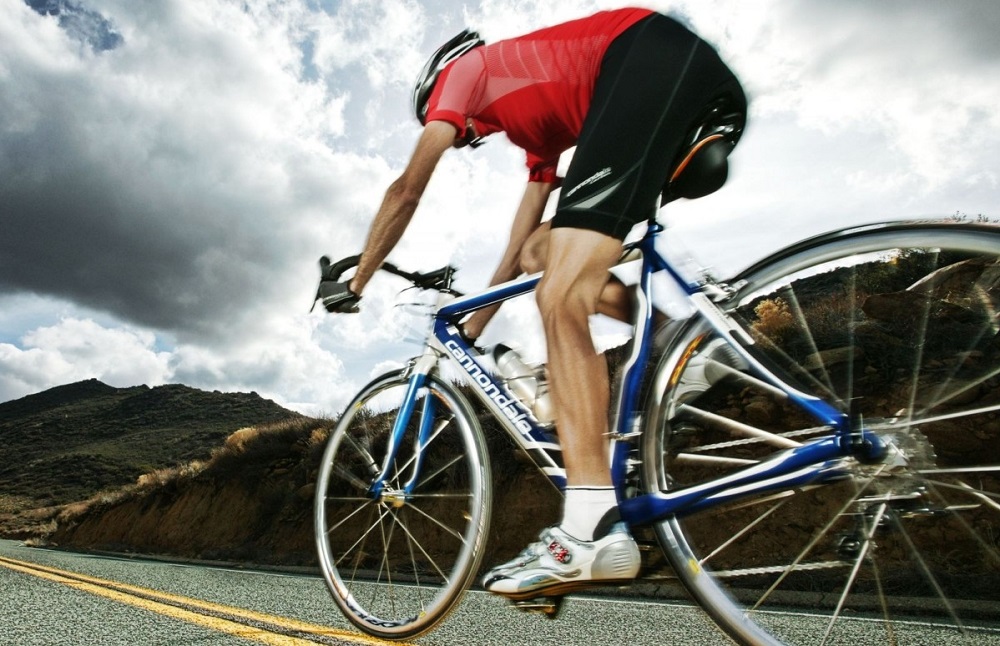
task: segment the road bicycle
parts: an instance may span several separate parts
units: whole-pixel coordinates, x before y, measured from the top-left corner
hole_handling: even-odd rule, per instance
[[[951,221],[915,221],[876,224],[831,232],[782,249],[724,281],[702,273],[690,277],[654,247],[663,227],[651,219],[642,238],[626,245],[623,261],[638,264],[632,339],[616,383],[609,420],[612,472],[622,517],[635,531],[651,533],[680,583],[730,638],[744,644],[914,643],[913,625],[932,624],[947,644],[1000,635],[1000,441],[1000,227]],[[532,292],[541,275],[528,276],[467,296],[453,289],[454,268],[412,274],[387,263],[383,268],[436,295],[422,351],[403,368],[373,379],[347,406],[329,437],[318,474],[314,519],[320,566],[333,599],[349,620],[365,633],[388,639],[411,638],[433,628],[456,605],[479,571],[492,509],[491,460],[473,397],[558,489],[565,484],[557,427],[541,423],[484,353],[463,338],[458,324],[470,312]],[[679,286],[690,313],[653,330],[653,302],[660,275]],[[825,630],[807,635],[776,612],[791,609],[822,617]],[[324,264],[324,276],[336,281],[358,258]],[[551,599],[539,599],[536,608],[558,609]]]

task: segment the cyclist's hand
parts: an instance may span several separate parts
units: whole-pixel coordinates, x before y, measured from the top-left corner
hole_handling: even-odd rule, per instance
[[[317,296],[329,313],[358,313],[361,296],[350,290],[349,285],[350,281],[338,282],[323,279],[320,284]]]

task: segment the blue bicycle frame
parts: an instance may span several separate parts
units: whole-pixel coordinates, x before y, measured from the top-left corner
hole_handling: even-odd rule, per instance
[[[714,283],[690,283],[654,249],[655,240],[662,227],[652,221],[642,239],[626,246],[626,257],[638,256],[642,263],[637,294],[639,303],[631,354],[627,359],[612,419],[611,473],[617,490],[622,517],[630,526],[648,524],[754,494],[842,478],[839,462],[849,456],[865,461],[881,459],[886,447],[874,434],[853,427],[850,417],[824,400],[795,389],[765,366],[753,350],[754,340],[724,313],[716,301],[732,297]],[[635,448],[631,440],[642,431],[641,383],[652,353],[652,328],[653,309],[650,297],[653,276],[662,271],[685,292],[697,315],[734,349],[757,377],[771,384],[832,432],[826,437],[779,452],[767,460],[718,479],[672,491],[648,493],[634,497],[625,497],[628,456]],[[405,496],[416,482],[421,466],[421,450],[431,436],[433,398],[421,395],[426,378],[443,355],[451,358],[465,374],[475,393],[556,487],[561,490],[567,482],[556,434],[539,424],[532,413],[480,360],[482,355],[459,335],[457,324],[466,314],[534,291],[542,274],[536,274],[492,287],[484,292],[456,299],[435,310],[427,352],[411,364],[409,389],[397,419],[385,464],[391,464],[412,414],[422,405],[414,474],[402,492]],[[383,472],[369,490],[374,495],[381,494],[388,473]]]

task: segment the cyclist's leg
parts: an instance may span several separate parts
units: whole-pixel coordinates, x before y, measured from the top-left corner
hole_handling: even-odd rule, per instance
[[[622,241],[600,232],[582,229],[561,228],[551,231],[546,271],[536,291],[547,341],[550,390],[559,420],[559,435],[569,487],[583,487],[596,496],[598,506],[603,493],[611,494],[605,510],[615,508],[615,495],[611,483],[606,432],[609,401],[608,372],[604,357],[595,353],[589,327],[589,316],[595,313],[611,267],[619,259]],[[545,594],[564,594],[594,582],[629,581],[637,575],[640,563],[639,548],[620,522],[605,531],[595,532],[596,521],[587,528],[585,523],[568,524],[564,515],[563,524],[543,531],[539,542],[530,546],[512,561],[491,570],[483,581],[488,590],[516,599]]]
[[[611,486],[606,436],[609,393],[606,361],[594,349],[589,327],[589,315],[596,313],[601,294],[608,279],[608,271],[621,254],[621,243],[618,239],[590,230],[562,228],[551,231],[546,271],[536,293],[547,341],[551,393],[560,421],[560,440],[566,467],[568,485]]]
[[[597,312],[618,320],[628,322],[632,320],[632,307],[628,287],[613,274],[609,274],[607,283],[601,293],[597,307]],[[524,246],[520,259],[522,271],[529,275],[545,270],[548,253],[551,222],[545,222],[529,237]]]

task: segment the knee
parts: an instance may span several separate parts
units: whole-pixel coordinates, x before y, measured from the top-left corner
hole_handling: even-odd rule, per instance
[[[521,271],[526,274],[534,274],[544,269],[544,260],[538,256],[530,246],[526,245],[519,258],[519,262]]]
[[[548,237],[550,226],[548,222],[541,225],[527,240],[524,244],[519,257],[521,271],[527,274],[531,274],[539,272],[545,269],[548,246]]]
[[[535,291],[535,298],[537,306],[542,318],[543,324],[546,324],[552,314],[557,314],[558,300],[552,293],[553,290],[549,287],[551,281],[546,281],[544,276]]]
[[[586,294],[582,293],[578,286],[559,280],[558,276],[546,275],[539,284],[535,293],[536,302],[542,319],[543,325],[547,327],[561,323],[567,323],[571,321],[586,322],[590,314],[594,313],[595,308]]]

